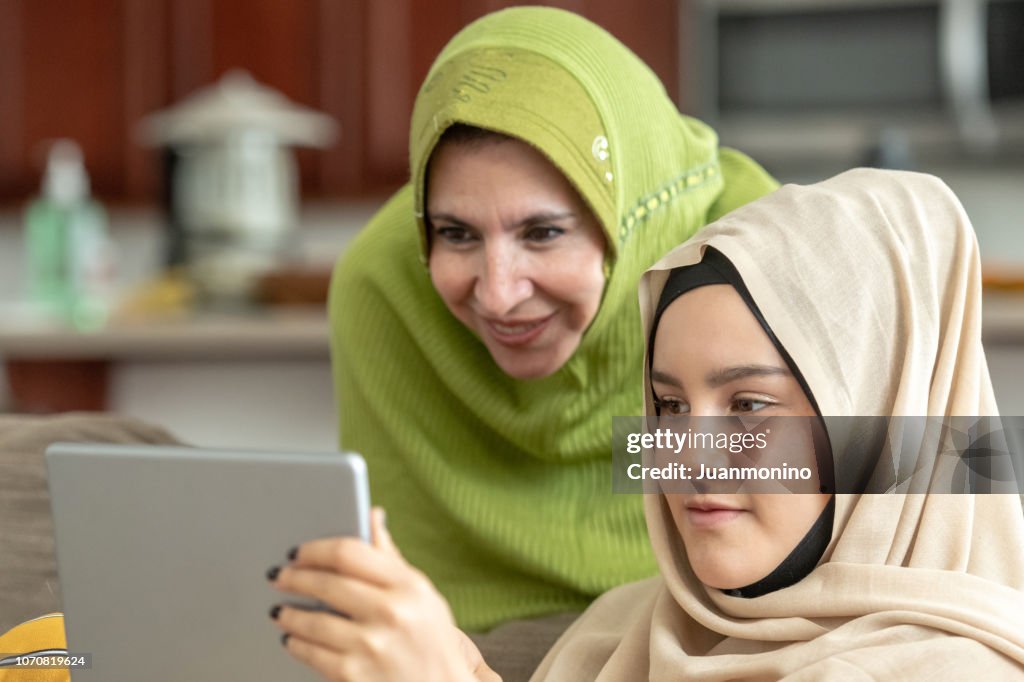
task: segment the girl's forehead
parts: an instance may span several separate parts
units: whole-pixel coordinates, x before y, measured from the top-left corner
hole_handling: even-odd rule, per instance
[[[694,343],[702,356],[715,351],[720,352],[762,354],[767,350],[775,350],[770,340],[739,294],[732,286],[725,284],[714,284],[696,288],[680,295],[666,307],[659,321],[655,334],[654,349],[655,357],[678,357],[681,361],[686,359],[673,351],[675,345]]]

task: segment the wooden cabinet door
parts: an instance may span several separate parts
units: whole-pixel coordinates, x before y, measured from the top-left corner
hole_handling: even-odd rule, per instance
[[[141,0],[0,0],[0,203],[19,203],[38,191],[47,140],[69,136],[82,144],[95,195],[106,201],[157,201],[159,185],[159,154],[140,145],[134,131],[144,114],[163,108],[234,68],[243,68],[297,102],[331,114],[341,125],[341,138],[331,149],[298,151],[304,195],[326,197],[381,195],[400,185],[407,177],[408,124],[415,94],[437,52],[459,28],[481,15],[516,3],[485,0]],[[545,3],[575,11],[606,27],[651,65],[673,96],[678,92],[678,3],[674,0],[567,0]]]

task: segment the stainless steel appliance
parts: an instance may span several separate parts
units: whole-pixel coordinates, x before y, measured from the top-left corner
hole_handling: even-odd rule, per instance
[[[837,167],[864,164],[903,166],[960,156],[988,159],[1024,158],[1024,3],[1020,0],[694,0],[683,4],[684,38],[682,52],[685,97],[694,113],[717,126],[724,141],[781,168],[826,165]]]

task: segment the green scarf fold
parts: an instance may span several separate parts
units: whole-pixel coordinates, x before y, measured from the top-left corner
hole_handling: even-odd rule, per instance
[[[462,30],[441,52],[417,97],[410,135],[411,182],[384,206],[340,259],[331,287],[332,351],[342,447],[361,452],[368,460],[373,501],[388,508],[389,527],[407,558],[426,572],[447,597],[462,628],[485,629],[505,620],[581,608],[607,588],[655,573],[639,496],[611,494],[611,416],[641,414],[643,344],[636,293],[639,276],[661,256],[713,218],[777,187],[763,169],[740,153],[718,147],[716,134],[703,123],[680,115],[655,76],[637,57],[602,29],[571,13],[548,8],[514,8],[486,16]],[[606,285],[601,307],[575,354],[561,370],[542,380],[518,381],[500,371],[479,339],[453,317],[434,290],[424,263],[423,186],[427,161],[441,133],[456,121],[516,136],[538,148],[569,178],[602,223],[607,235]]]

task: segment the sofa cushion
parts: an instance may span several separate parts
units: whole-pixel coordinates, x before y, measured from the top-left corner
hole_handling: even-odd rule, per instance
[[[57,441],[84,442],[174,444],[180,442],[166,431],[134,419],[106,414],[70,413],[50,416],[0,415],[0,633],[19,623],[46,613],[60,610],[61,605],[54,550],[53,528],[43,453],[48,445]]]
[[[561,613],[548,616],[507,622],[486,633],[470,634],[490,668],[500,675],[504,682],[527,682],[545,655],[555,642],[580,614],[576,613]]]

